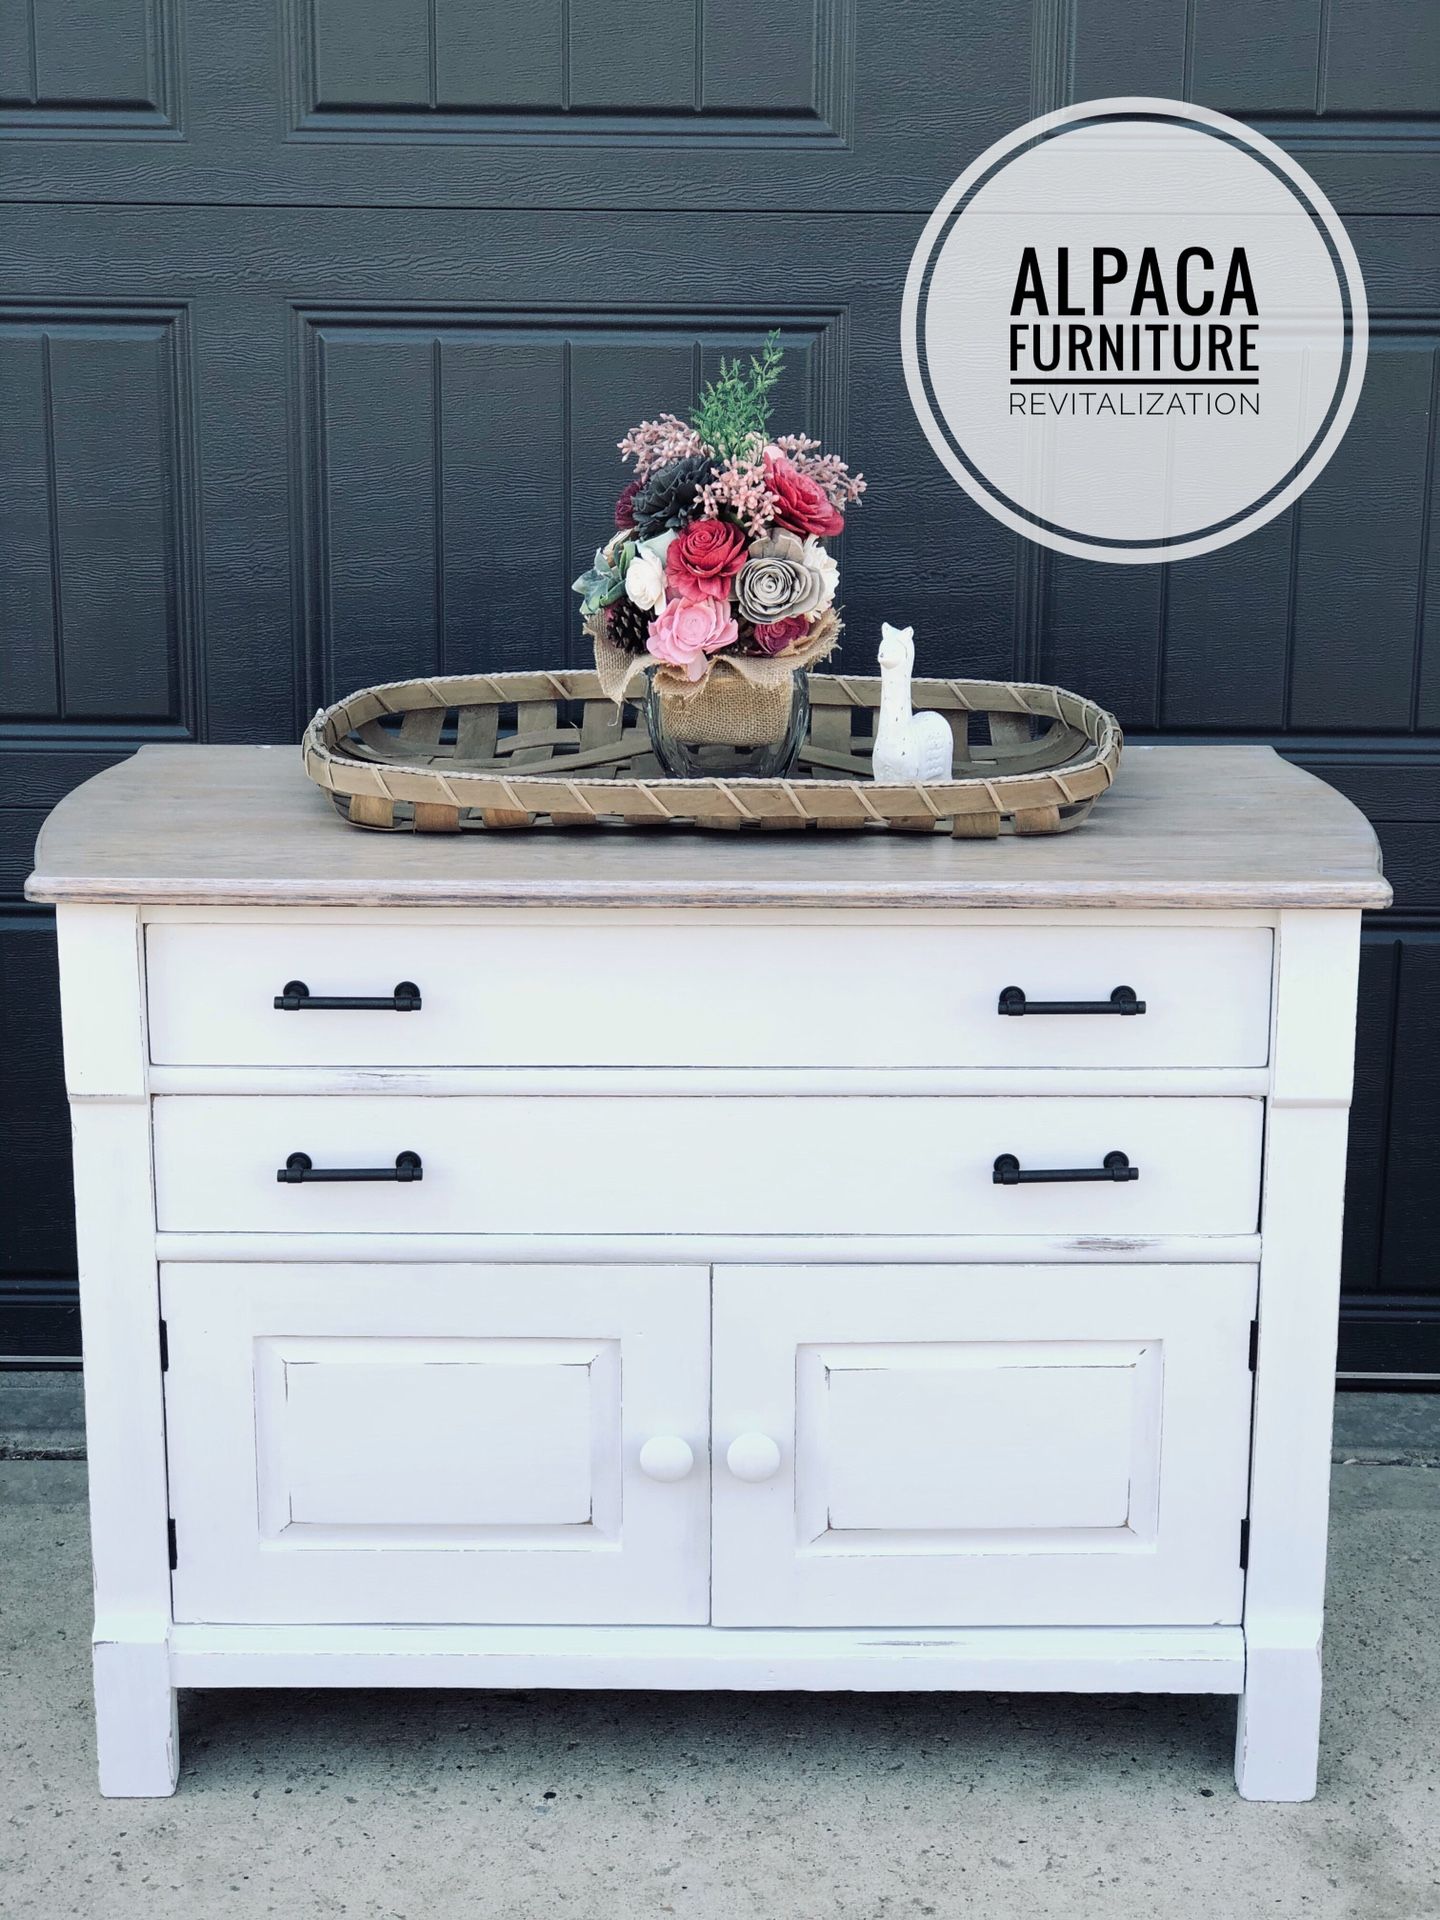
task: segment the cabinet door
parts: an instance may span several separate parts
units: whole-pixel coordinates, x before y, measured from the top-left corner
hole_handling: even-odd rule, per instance
[[[169,1345],[166,1404],[172,1510],[176,1524],[175,1618],[190,1622],[701,1623],[708,1617],[708,1274],[704,1269],[170,1264],[161,1269]],[[637,1459],[645,1440],[663,1434],[688,1441],[695,1463],[680,1479],[647,1477]]]
[[[1241,1620],[1240,1522],[1246,1511],[1250,1406],[1249,1331],[1257,1284],[1253,1267],[1195,1266],[725,1268],[717,1270],[714,1315],[714,1621],[721,1625],[1214,1624]]]

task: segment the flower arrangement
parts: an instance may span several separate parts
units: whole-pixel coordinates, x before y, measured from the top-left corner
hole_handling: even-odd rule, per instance
[[[634,427],[618,445],[635,472],[615,503],[616,532],[597,550],[592,568],[575,581],[602,685],[618,701],[650,670],[668,698],[687,704],[733,680],[755,690],[788,686],[789,677],[827,655],[839,639],[838,566],[824,544],[843,529],[845,512],[866,490],[863,478],[805,434],[769,434],[770,396],[783,368],[778,331],[744,369],[738,356],[705,387],[689,423],[669,413]]]

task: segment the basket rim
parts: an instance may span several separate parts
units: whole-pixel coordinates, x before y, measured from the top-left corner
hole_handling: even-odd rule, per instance
[[[1078,726],[1086,735],[1091,750],[1041,772],[995,772],[922,783],[712,776],[693,779],[639,776],[592,781],[543,768],[484,769],[403,767],[408,778],[431,777],[453,804],[460,788],[503,783],[568,792],[578,783],[616,793],[659,787],[671,792],[786,788],[823,795],[847,786],[869,792],[931,795],[935,802],[984,791],[1001,813],[1013,810],[1004,803],[1006,787],[1024,785],[1032,794],[1021,804],[1033,806],[1036,781],[1054,781],[1060,805],[1093,799],[1114,781],[1124,737],[1117,718],[1096,702],[1052,683],[915,677],[910,686],[937,711],[1028,713]],[[335,794],[373,793],[377,772],[388,764],[400,772],[402,763],[355,759],[344,750],[342,737],[352,729],[351,710],[366,701],[380,701],[381,712],[400,713],[469,704],[503,705],[518,700],[603,698],[594,669],[518,669],[490,674],[419,676],[359,689],[314,714],[300,742],[307,774],[317,785]],[[878,699],[856,698],[880,690],[881,677],[811,673],[809,679],[813,704],[816,686],[840,690],[846,697],[817,704],[877,707]],[[385,696],[419,693],[430,697],[389,703]],[[364,782],[358,789],[347,782],[347,772]],[[1082,790],[1065,793],[1071,782],[1080,782]]]

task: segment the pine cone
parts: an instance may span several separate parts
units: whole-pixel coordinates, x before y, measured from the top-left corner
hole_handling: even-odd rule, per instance
[[[623,595],[607,609],[607,634],[612,644],[626,652],[643,653],[646,649],[650,616],[627,597]]]

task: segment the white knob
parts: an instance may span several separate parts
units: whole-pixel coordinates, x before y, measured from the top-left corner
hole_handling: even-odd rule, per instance
[[[694,1464],[694,1455],[691,1447],[682,1437],[671,1435],[656,1435],[647,1440],[640,1449],[639,1464],[642,1472],[652,1479],[661,1482],[679,1482],[689,1474]]]
[[[730,1473],[740,1480],[751,1483],[759,1483],[771,1479],[778,1471],[781,1461],[781,1450],[772,1438],[762,1433],[753,1432],[737,1436],[727,1449],[726,1460]]]

